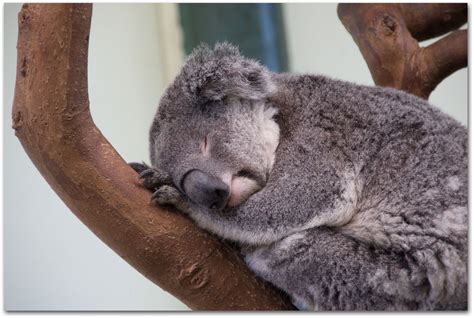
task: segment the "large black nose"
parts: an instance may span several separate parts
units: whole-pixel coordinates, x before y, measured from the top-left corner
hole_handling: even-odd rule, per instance
[[[196,169],[187,173],[182,183],[183,189],[189,198],[194,202],[200,205],[213,209],[221,209],[225,206],[229,197],[229,187],[221,179],[208,174]]]

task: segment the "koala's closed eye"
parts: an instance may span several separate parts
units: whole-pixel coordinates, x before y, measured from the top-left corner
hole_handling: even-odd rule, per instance
[[[254,172],[249,169],[242,169],[236,173],[236,177],[241,177],[250,179],[256,181],[258,184],[263,186],[263,185],[265,182],[265,180],[258,174]]]

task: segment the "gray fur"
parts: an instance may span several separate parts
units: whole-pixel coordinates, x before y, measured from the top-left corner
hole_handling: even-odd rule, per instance
[[[406,310],[467,309],[467,129],[420,98],[393,89],[362,86],[313,75],[274,74],[254,61],[241,57],[237,49],[227,44],[219,44],[213,50],[204,46],[197,48],[186,62],[181,72],[163,96],[150,132],[151,171],[155,170],[179,190],[170,202],[182,208],[201,226],[225,238],[240,242],[248,264],[259,276],[285,291],[303,308],[321,310]],[[215,211],[199,206],[187,198],[180,185],[186,173],[192,169],[199,169],[216,177],[250,170],[255,180],[259,179],[259,190],[241,204]],[[265,158],[265,146],[256,113],[256,107],[275,108],[279,111],[275,119],[281,130],[274,165]],[[199,145],[209,135],[210,156],[203,155]],[[161,182],[155,180],[158,190]]]

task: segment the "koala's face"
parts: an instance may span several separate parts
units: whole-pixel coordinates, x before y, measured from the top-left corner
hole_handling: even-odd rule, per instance
[[[235,53],[235,49],[224,45],[212,51],[203,48],[189,59],[181,72],[162,98],[151,132],[151,152],[152,164],[159,169],[167,172],[171,177],[175,186],[185,193],[196,210],[213,211],[236,206],[242,203],[265,185],[272,167],[279,137],[279,129],[273,118],[277,111],[266,103],[266,96],[272,89],[265,70],[255,62],[244,59]]]
[[[227,206],[236,206],[243,202],[252,194],[260,189],[265,185],[273,163],[275,150],[278,143],[278,127],[272,118],[274,114],[274,108],[268,108],[261,102],[254,102],[234,99],[212,102],[205,105],[194,105],[195,109],[189,113],[177,114],[175,119],[162,125],[162,130],[155,143],[157,150],[156,165],[171,174],[174,184],[187,195],[193,203],[205,208],[214,209],[221,209]]]

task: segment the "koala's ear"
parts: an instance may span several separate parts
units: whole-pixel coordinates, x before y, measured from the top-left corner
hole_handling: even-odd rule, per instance
[[[265,99],[275,91],[275,86],[272,80],[270,71],[256,61],[242,57],[239,52],[238,48],[227,43],[218,43],[213,50],[206,46],[202,45],[195,50],[185,65],[183,74],[186,74],[188,83],[192,83],[191,88],[192,93],[203,99],[212,100],[221,100],[225,98],[241,98],[253,100]]]
[[[218,77],[210,78],[203,83],[200,92],[202,96],[210,100],[221,100],[225,98],[240,98],[252,100],[257,100],[264,99],[270,95],[275,91],[275,86],[271,78],[269,71],[254,61],[244,61],[248,63],[240,63],[234,66],[235,68]]]

